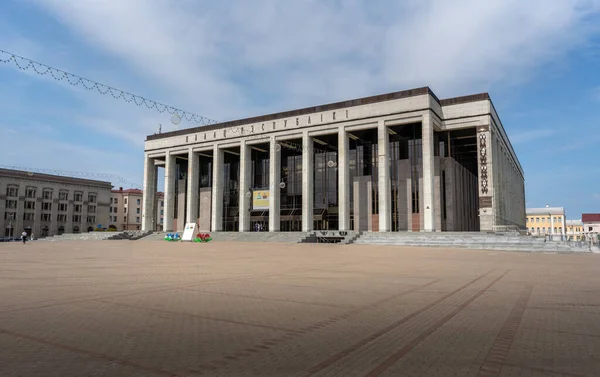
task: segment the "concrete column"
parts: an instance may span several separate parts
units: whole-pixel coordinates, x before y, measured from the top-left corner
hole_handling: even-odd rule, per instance
[[[554,236],[554,216],[550,215],[551,222],[550,235]]]
[[[422,128],[422,151],[423,173],[423,200],[423,218],[424,222],[422,231],[431,232],[436,230],[435,217],[435,209],[434,170],[435,166],[434,147],[434,126],[432,116],[430,112],[423,115]]]
[[[338,200],[339,222],[339,231],[345,231],[350,230],[350,199],[349,195],[350,191],[349,172],[349,137],[343,126],[338,129]]]
[[[13,223],[12,224],[13,228],[13,235],[16,237],[20,237],[24,229],[23,226],[23,221],[25,200],[26,190],[27,185],[19,186],[19,195],[15,214],[15,218],[14,218],[11,223],[9,219],[9,224]],[[42,189],[40,187],[36,192],[36,196],[41,193],[37,192]],[[41,208],[41,203],[36,201],[36,207],[38,204]]]
[[[154,160],[147,155],[145,156],[144,165],[143,200],[142,229],[144,231],[156,231],[153,227],[154,207],[157,187],[156,186],[157,173]],[[121,219],[118,218],[118,214],[114,213],[110,215],[117,216],[117,223],[121,223]],[[123,198],[119,196],[119,200],[123,201]],[[115,208],[119,208],[120,203]]]
[[[175,191],[176,169],[176,160],[174,155],[172,155],[167,150],[166,157],[164,180],[165,180],[164,187],[164,209],[163,232],[169,232],[174,231],[174,205],[176,192]],[[132,206],[128,204],[128,216]]]
[[[224,175],[223,169],[224,151],[216,145],[213,148],[213,161],[212,184],[211,227],[211,231],[221,231],[222,229],[223,192],[223,183]]]
[[[251,198],[245,195],[249,193],[251,177],[251,151],[245,140],[241,140],[240,147],[240,168],[239,211],[239,231],[242,232],[250,231],[250,215],[249,211]]]
[[[50,202],[51,204],[51,215],[50,221],[51,219],[50,231],[54,234],[58,234],[58,226],[59,228],[58,219],[58,200],[57,198],[58,194],[57,190],[53,190]],[[95,229],[96,227],[98,222],[98,218],[93,226]],[[96,202],[95,204],[96,208],[97,209],[98,209],[97,204]],[[65,228],[65,233],[67,232]],[[56,194],[56,199],[55,197]]]
[[[302,162],[302,232],[308,232],[313,230],[314,223],[313,218],[314,196],[314,189],[313,185],[314,177],[314,153],[313,146],[314,146],[312,138],[308,134],[308,132],[304,132],[302,142],[303,147]]]
[[[199,198],[199,176],[200,166],[199,155],[193,152],[191,147],[188,152],[188,164],[187,187],[187,198],[186,219],[186,223],[197,223],[199,206],[198,202]]]
[[[379,232],[389,232],[391,228],[391,191],[389,159],[389,136],[387,127],[385,125],[384,121],[379,121],[378,126],[378,183],[379,205]]]
[[[564,241],[565,237],[565,215],[563,215],[563,217],[561,219],[562,226],[562,230],[561,235],[562,233],[562,238]]]
[[[73,223],[72,219],[73,215],[73,200],[70,200],[68,196],[67,205],[67,219],[65,227],[65,233],[73,233]],[[40,235],[40,230],[38,230],[34,225],[35,231],[35,235],[36,237]],[[109,216],[112,216],[112,213],[109,213]],[[70,197],[71,193],[69,193]],[[109,209],[110,211],[110,207],[109,205]],[[109,223],[110,225],[110,220]]]
[[[269,232],[276,232],[280,230],[280,190],[279,183],[280,185],[281,155],[281,148],[277,148],[278,144],[277,144],[274,136],[271,136],[270,141],[270,159],[269,176],[270,186],[269,215]]]

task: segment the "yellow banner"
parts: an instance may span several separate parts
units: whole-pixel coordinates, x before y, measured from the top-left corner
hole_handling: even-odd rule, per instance
[[[253,210],[268,210],[269,208],[269,190],[257,190],[253,191],[253,199],[252,206]]]

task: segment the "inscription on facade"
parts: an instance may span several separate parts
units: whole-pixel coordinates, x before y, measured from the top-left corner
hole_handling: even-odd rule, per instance
[[[481,190],[483,194],[488,194],[488,181],[487,160],[487,156],[486,133],[479,133],[480,151],[480,163],[481,165],[480,170],[481,186]]]

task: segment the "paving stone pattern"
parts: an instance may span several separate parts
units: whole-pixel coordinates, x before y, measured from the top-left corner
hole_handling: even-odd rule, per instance
[[[76,240],[65,242],[0,243],[0,376],[450,376],[600,376],[600,256],[593,254],[546,254],[372,245],[282,244],[251,242],[187,243]]]

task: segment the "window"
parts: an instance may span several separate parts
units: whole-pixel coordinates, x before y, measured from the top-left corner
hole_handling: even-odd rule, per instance
[[[17,207],[17,200],[6,200],[6,204],[5,204],[7,209],[16,209]]]
[[[164,201],[161,201],[160,206],[163,207],[164,207]]]
[[[125,216],[124,215],[123,222],[127,222],[127,217]]]
[[[72,216],[72,220],[74,223],[78,223],[81,222],[81,215],[74,215]]]
[[[42,213],[41,216],[41,221],[51,221],[51,214],[47,213]]]
[[[97,195],[96,193],[89,193],[88,196],[88,202],[91,203],[96,203],[96,199]]]
[[[126,206],[127,202],[127,198],[124,198],[124,203]]]
[[[28,221],[34,221],[34,213],[24,213],[23,220]]]
[[[74,201],[77,202],[82,202],[83,194],[82,192],[75,192],[74,195]]]
[[[529,218],[526,218],[526,222],[529,222]]]
[[[16,213],[14,212],[5,212],[4,219],[7,220],[15,220],[16,218]]]
[[[554,233],[557,233],[557,229],[558,228],[554,227]]]
[[[46,211],[50,211],[52,207],[52,203],[50,202],[46,202],[42,203],[42,209]]]
[[[88,213],[95,213],[96,211],[96,206],[94,205],[88,205]]]
[[[136,210],[136,214],[140,214],[140,208],[137,208]]]
[[[57,221],[60,222],[66,222],[67,220],[67,215],[65,214],[58,214],[57,217]]]
[[[59,193],[59,200],[68,200],[68,196],[69,192],[65,190],[60,190]]]
[[[140,221],[140,217],[136,217],[136,223],[139,223]]]
[[[540,219],[538,218],[536,218],[536,222],[538,222],[539,224]]]
[[[32,187],[27,187],[26,190],[26,197],[29,198],[35,198],[36,196],[36,188]]]
[[[160,212],[161,217],[164,213],[164,210],[161,209]]]
[[[542,233],[546,233],[546,229],[544,226],[542,229]]]
[[[82,210],[82,206],[81,204],[78,204],[74,205],[74,212],[76,213],[80,213]]]
[[[12,185],[7,187],[6,194],[9,197],[17,197],[18,195],[18,186]]]
[[[59,203],[58,208],[58,210],[63,212],[67,211],[67,203]]]
[[[127,214],[127,207],[124,207],[124,213]]]
[[[24,205],[25,207],[25,209],[35,209],[35,206],[36,202],[34,201],[25,201]]]
[[[114,198],[114,204],[118,204],[118,198]]]
[[[140,205],[141,203],[141,199],[137,199],[136,201],[137,205]]]
[[[562,227],[559,227],[558,230],[559,233],[562,233]]]
[[[87,219],[87,223],[94,223],[96,222],[95,217],[96,216],[88,216]]]
[[[52,189],[43,189],[42,195],[43,199],[52,199],[53,191]]]
[[[110,204],[114,203],[113,202],[113,198],[111,196],[110,200]]]

